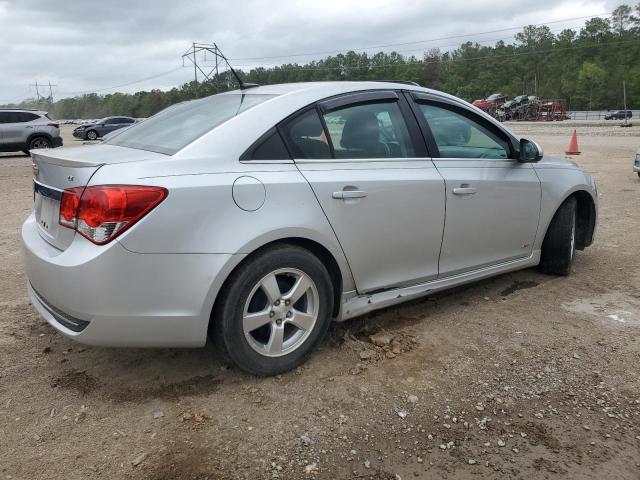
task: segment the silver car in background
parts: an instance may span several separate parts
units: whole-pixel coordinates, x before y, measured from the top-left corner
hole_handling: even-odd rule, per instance
[[[15,109],[0,109],[0,152],[7,152],[22,151],[28,155],[31,149],[62,147],[63,142],[60,134],[59,123],[53,120],[46,111]]]
[[[400,82],[327,82],[272,85],[230,92],[176,105],[96,146],[33,153],[35,208],[21,229],[29,292],[33,304],[52,326],[70,338],[92,345],[200,347],[210,334],[227,357],[244,370],[260,375],[276,374],[300,365],[323,337],[331,320],[339,321],[468,282],[537,265],[546,273],[568,275],[576,252],[592,244],[597,216],[597,192],[593,178],[570,161],[545,157],[535,142],[518,138],[484,112],[450,95]]]

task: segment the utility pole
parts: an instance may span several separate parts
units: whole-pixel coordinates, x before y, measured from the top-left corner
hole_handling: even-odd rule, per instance
[[[623,127],[628,127],[632,126],[628,121],[627,113],[626,92],[626,82],[627,81],[623,80],[623,94],[624,114],[624,124],[620,125]]]

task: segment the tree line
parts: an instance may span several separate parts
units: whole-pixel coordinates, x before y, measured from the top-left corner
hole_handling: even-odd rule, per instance
[[[245,82],[264,84],[308,81],[397,79],[411,81],[446,92],[470,101],[500,92],[511,97],[524,94],[551,99],[565,99],[568,110],[623,109],[622,83],[626,82],[628,109],[640,109],[640,3],[634,8],[622,4],[608,18],[596,17],[589,19],[579,31],[568,29],[555,33],[547,26],[526,26],[509,44],[501,40],[491,46],[467,41],[454,50],[428,49],[422,57],[406,56],[396,52],[369,54],[352,51],[303,64],[290,63],[268,68],[262,67],[238,72]],[[147,117],[174,103],[210,95],[234,88],[238,85],[227,71],[205,82],[189,82],[167,91],[155,90],[101,95],[94,93],[59,100],[51,104],[45,99],[28,99],[12,107],[37,108],[48,110],[58,119],[95,118],[110,115],[126,115],[136,117]]]

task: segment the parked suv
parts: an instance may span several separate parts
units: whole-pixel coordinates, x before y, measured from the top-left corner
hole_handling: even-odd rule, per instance
[[[633,115],[631,110],[619,110],[608,113],[604,116],[605,120],[621,120],[627,118],[632,118]]]
[[[29,155],[29,150],[41,148],[49,148],[62,146],[63,142],[60,135],[59,124],[52,119],[47,112],[17,109],[0,109],[0,151],[4,152],[21,151]]]
[[[116,130],[130,126],[136,123],[136,119],[129,117],[105,117],[104,119],[77,127],[73,132],[74,137],[87,140],[94,140]]]

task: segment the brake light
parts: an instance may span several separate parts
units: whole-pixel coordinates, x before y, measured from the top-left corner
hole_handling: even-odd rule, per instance
[[[60,205],[59,224],[65,227],[73,229],[94,243],[101,245],[108,243],[142,218],[161,202],[168,194],[167,190],[160,187],[128,185],[99,185],[101,186],[77,187],[68,189],[63,192]]]
[[[55,128],[59,128],[59,124],[57,123],[50,123],[47,125]]]

